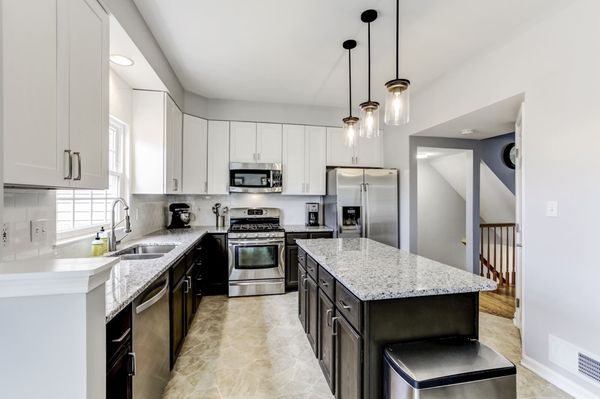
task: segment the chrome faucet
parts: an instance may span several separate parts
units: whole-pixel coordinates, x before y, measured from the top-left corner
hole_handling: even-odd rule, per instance
[[[114,201],[112,205],[111,218],[111,232],[109,242],[109,252],[116,251],[118,245],[131,231],[130,219],[129,212],[129,206],[123,198],[119,198]],[[115,209],[117,204],[119,204],[120,202],[123,206],[123,210],[125,211],[125,218],[117,223],[115,225]],[[125,220],[125,235],[118,240],[117,241],[116,235],[115,228],[123,222]]]

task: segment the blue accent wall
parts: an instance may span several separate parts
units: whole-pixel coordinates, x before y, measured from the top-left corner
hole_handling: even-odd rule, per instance
[[[504,135],[498,136],[483,140],[481,140],[481,159],[498,177],[513,194],[515,193],[515,170],[510,168],[504,164],[502,156],[504,148],[509,144],[515,141],[515,133],[510,133]]]

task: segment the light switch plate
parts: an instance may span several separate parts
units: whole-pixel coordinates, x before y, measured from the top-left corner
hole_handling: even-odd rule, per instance
[[[547,201],[546,208],[546,216],[551,217],[558,217],[558,202],[556,201]]]

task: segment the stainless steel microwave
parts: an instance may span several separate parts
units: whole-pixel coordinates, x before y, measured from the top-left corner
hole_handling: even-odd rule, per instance
[[[282,190],[282,168],[280,163],[244,163],[232,162],[230,165],[230,186],[229,191],[232,193],[280,193]]]

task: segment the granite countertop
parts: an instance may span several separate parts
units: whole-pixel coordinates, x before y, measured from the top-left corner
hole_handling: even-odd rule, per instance
[[[218,228],[207,226],[198,226],[187,229],[169,230],[163,229],[128,243],[117,249],[119,251],[138,244],[159,245],[171,244],[177,247],[162,257],[154,259],[126,261],[122,260],[113,267],[109,279],[106,283],[106,322],[110,321],[118,312],[124,308],[166,271],[197,242],[207,233],[225,233],[227,228]]]
[[[333,229],[327,226],[323,225],[317,226],[295,225],[284,225],[282,226],[286,233],[300,233],[309,232],[307,233],[314,232],[332,232]]]
[[[365,238],[335,239],[297,240],[298,245],[337,279],[342,284],[361,300],[365,301],[473,292],[494,290],[498,287],[495,282],[460,269]]]

